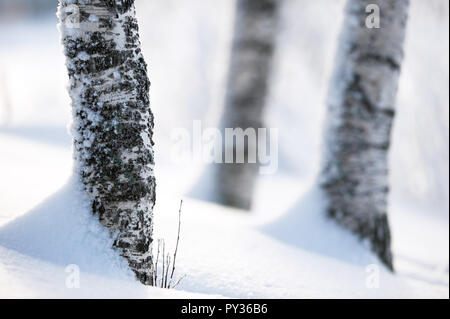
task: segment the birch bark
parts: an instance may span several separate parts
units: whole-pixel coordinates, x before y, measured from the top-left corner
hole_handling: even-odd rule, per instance
[[[349,0],[346,7],[346,14],[336,61],[336,67],[330,89],[328,103],[328,118],[326,126],[325,151],[321,185],[325,191],[328,201],[328,215],[340,224],[369,242],[372,249],[389,268],[394,269],[391,250],[391,238],[387,214],[387,207],[389,187],[388,178],[388,153],[390,142],[391,130],[395,112],[395,102],[401,65],[403,58],[403,48],[408,14],[409,0]],[[380,10],[380,28],[368,28],[365,21],[372,12],[365,12],[369,4],[376,4]]]
[[[75,169],[92,201],[92,210],[99,218],[101,224],[108,228],[114,240],[114,245],[128,261],[130,267],[143,284],[152,284],[152,212],[155,201],[154,153],[152,148],[153,116],[149,106],[149,82],[145,63],[140,47],[138,28],[133,0],[60,0],[58,15],[60,19],[60,29],[70,82],[69,91],[72,102],[73,123],[72,128]]]

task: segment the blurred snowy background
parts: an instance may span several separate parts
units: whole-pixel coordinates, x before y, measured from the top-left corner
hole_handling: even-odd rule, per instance
[[[449,153],[449,2],[445,0],[412,0],[403,68],[401,76],[390,161],[391,175],[390,217],[392,222],[394,251],[398,269],[411,276],[446,288],[448,296]],[[66,128],[71,119],[70,102],[66,89],[68,79],[56,24],[56,0],[0,0],[0,225],[28,211],[63,186],[71,174],[71,140]],[[151,104],[156,120],[156,172],[159,184],[174,196],[188,192],[204,168],[199,163],[179,164],[171,162],[171,132],[176,128],[192,129],[193,120],[202,120],[203,127],[215,126],[222,108],[233,22],[234,0],[137,0],[136,4],[144,55],[148,63],[151,86]],[[316,175],[319,166],[326,93],[342,19],[344,0],[285,0],[275,65],[267,108],[267,126],[279,128],[279,170],[275,176],[261,178],[253,216],[267,222],[281,216],[299,197]]]

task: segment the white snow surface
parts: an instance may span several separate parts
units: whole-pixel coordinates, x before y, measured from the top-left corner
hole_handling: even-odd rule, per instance
[[[21,190],[23,201],[33,201],[32,191],[45,184],[60,185],[60,189],[30,210],[19,213],[2,214],[0,233],[0,297],[75,298],[119,297],[130,298],[215,298],[223,297],[262,298],[448,298],[448,252],[446,256],[441,253],[448,250],[448,227],[422,215],[393,209],[394,249],[398,270],[396,275],[390,274],[356,238],[321,216],[321,195],[312,184],[303,184],[289,177],[275,176],[263,180],[258,190],[259,203],[253,212],[249,213],[191,199],[185,198],[182,214],[181,239],[177,264],[177,276],[186,275],[175,291],[145,287],[135,281],[124,260],[110,248],[111,242],[107,233],[91,215],[84,196],[75,180],[70,177],[70,151],[69,147],[59,148],[38,142],[30,149],[28,140],[1,134],[1,158],[11,158],[4,150],[13,147],[23,161],[16,164],[12,162],[6,163],[10,172],[18,172],[24,167],[52,175],[52,171],[59,170],[65,173],[44,182],[38,174],[29,174],[26,179],[8,177],[13,189],[2,188],[2,195]],[[173,250],[176,233],[179,200],[183,197],[183,185],[178,184],[178,179],[183,179],[183,172],[161,166],[157,172],[159,194],[155,211],[156,236],[165,238],[169,247]],[[66,288],[67,266],[76,264],[80,270],[80,288]],[[380,265],[380,288],[368,288],[365,283],[368,278],[367,266],[373,264]],[[439,254],[432,254],[437,243],[442,249]],[[425,241],[412,235],[419,230]],[[49,166],[41,166],[39,161],[45,161]],[[52,151],[61,155],[51,157]],[[7,170],[2,166],[2,175]]]
[[[179,253],[177,259],[177,276],[187,275],[175,290],[146,287],[136,281],[117,252],[112,250],[109,235],[91,214],[85,197],[72,173],[71,139],[66,128],[70,120],[70,102],[65,88],[67,77],[55,19],[20,22],[0,28],[0,120],[6,123],[0,126],[0,298],[234,298],[449,298],[448,151],[448,1],[432,0],[429,7],[421,0],[412,1],[405,62],[401,77],[391,162],[392,191],[389,207],[396,274],[389,273],[369,250],[353,236],[323,217],[321,194],[315,185],[327,88],[341,22],[344,1],[327,0],[315,1],[305,0],[287,1],[283,10],[284,22],[280,32],[279,49],[268,107],[269,126],[280,128],[279,174],[260,178],[252,212],[239,211],[187,197],[193,191],[200,199],[209,189],[208,178],[198,179],[206,169],[199,163],[175,164],[170,157],[171,133],[174,128],[191,128],[193,119],[201,119],[204,127],[215,124],[222,105],[231,32],[233,0],[145,0],[137,3],[143,49],[152,83],[151,97],[155,118],[157,200],[155,208],[155,236],[166,240],[172,252],[175,244],[179,201],[184,198]],[[67,288],[71,265],[78,265],[80,272],[80,288]],[[379,288],[370,288],[371,268],[376,264],[380,271]],[[9,117],[3,106],[8,100],[10,104]]]

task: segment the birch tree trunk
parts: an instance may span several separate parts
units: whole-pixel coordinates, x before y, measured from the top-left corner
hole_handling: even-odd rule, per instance
[[[74,148],[75,168],[81,179],[86,191],[92,199],[92,210],[99,218],[101,224],[108,228],[114,240],[114,245],[128,261],[130,267],[143,284],[152,284],[152,212],[155,201],[154,157],[152,148],[153,116],[149,106],[149,82],[144,59],[141,53],[137,21],[135,17],[134,0],[60,0],[59,10],[60,26],[70,81],[69,93],[72,101],[73,122],[72,129]]]
[[[370,243],[372,249],[389,268],[393,270],[393,262],[390,244],[391,238],[387,214],[387,202],[389,189],[388,178],[388,154],[392,124],[395,112],[395,102],[400,71],[403,55],[403,46],[408,14],[409,0],[349,0],[347,4],[345,20],[332,83],[329,94],[327,132],[326,131],[324,166],[322,174],[322,185],[328,200],[328,215],[342,225]],[[377,4],[380,10],[380,28],[367,28],[365,19],[371,14],[366,12],[366,7],[370,4]]]
[[[221,122],[222,131],[226,128],[240,128],[244,131],[250,129],[264,128],[264,111],[265,99],[267,94],[275,46],[276,31],[278,23],[281,0],[238,0],[235,12],[234,34],[224,111]],[[252,201],[254,186],[258,171],[259,163],[249,161],[248,152],[257,152],[257,142],[257,135],[255,139],[247,138],[244,147],[245,154],[244,163],[225,163],[216,165],[214,195],[217,202],[226,205],[244,209],[250,209]],[[224,152],[233,154],[237,149],[237,144],[232,141],[226,140],[224,144]],[[237,133],[237,138],[244,138],[244,134]]]

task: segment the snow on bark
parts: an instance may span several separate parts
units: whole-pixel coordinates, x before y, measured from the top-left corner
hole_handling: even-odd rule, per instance
[[[221,122],[222,129],[229,128],[240,128],[244,131],[249,128],[255,129],[264,128],[264,106],[267,93],[275,48],[276,32],[281,4],[280,0],[238,0],[235,13],[234,35],[231,54],[226,97],[224,111]],[[248,139],[245,144],[245,150],[244,163],[227,163],[217,164],[215,168],[215,175],[214,200],[226,205],[244,209],[250,209],[252,201],[254,185],[258,172],[259,165],[248,160],[248,150],[257,151],[258,140]],[[224,152],[236,152],[236,143],[227,140],[224,144]]]
[[[328,198],[328,215],[346,228],[352,231],[368,242],[372,249],[389,268],[394,269],[390,245],[391,239],[387,215],[387,202],[389,189],[388,178],[388,154],[392,124],[395,112],[395,102],[401,65],[403,57],[403,48],[408,14],[409,0],[348,0],[345,19],[335,69],[330,89],[328,104],[328,117],[326,125],[325,150],[321,184]],[[366,28],[366,7],[370,4],[377,4],[380,9],[380,28]]]
[[[151,285],[152,275],[152,212],[155,201],[154,157],[152,148],[153,116],[149,106],[149,82],[145,63],[140,47],[137,21],[135,17],[134,0],[60,0],[58,15],[60,19],[60,27],[70,82],[69,91],[72,102],[73,121],[72,128],[75,169],[92,201],[92,209],[104,226],[108,228],[114,240],[114,245],[128,261],[130,267],[142,283]]]

